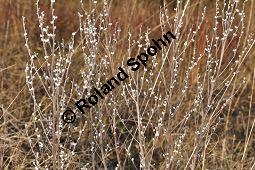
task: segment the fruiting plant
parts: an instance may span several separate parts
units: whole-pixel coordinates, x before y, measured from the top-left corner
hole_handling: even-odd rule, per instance
[[[29,58],[26,68],[26,81],[33,103],[31,122],[27,128],[28,141],[32,152],[30,156],[36,169],[111,169],[115,168],[120,169],[205,169],[210,167],[212,151],[214,147],[211,143],[215,143],[217,135],[227,132],[229,124],[228,120],[235,106],[235,101],[238,95],[252,78],[239,76],[244,62],[254,48],[254,34],[249,33],[249,26],[245,22],[245,8],[246,2],[232,1],[215,1],[215,15],[207,18],[207,9],[205,5],[196,17],[190,18],[196,14],[190,1],[176,1],[176,6],[173,13],[168,9],[167,4],[160,8],[159,18],[160,24],[144,30],[141,27],[139,35],[133,35],[131,27],[126,33],[119,23],[112,23],[109,0],[97,1],[92,1],[92,9],[86,9],[86,2],[81,2],[81,10],[77,15],[80,24],[78,29],[72,33],[68,42],[62,41],[57,35],[56,20],[62,19],[56,16],[54,8],[55,0],[50,2],[51,20],[48,24],[45,20],[45,12],[40,10],[39,0],[36,4],[40,34],[41,52],[31,49],[29,42],[29,34],[26,28],[26,17],[23,18],[25,44]],[[123,67],[130,77],[94,107],[87,110],[85,114],[81,114],[77,109],[73,108],[78,118],[74,124],[65,124],[61,118],[63,112],[81,98],[85,98],[91,95],[94,88],[100,88],[105,81],[117,73],[119,66]],[[148,66],[135,72],[123,64],[128,59],[136,56],[144,51],[154,43],[149,40],[158,38],[151,35],[157,30],[163,36],[169,29],[176,36],[176,40],[172,41],[147,62]],[[245,149],[251,141],[251,136],[247,135]],[[223,148],[221,155],[221,160],[227,154]],[[228,145],[225,140],[221,147]],[[242,162],[246,158],[244,150]],[[251,156],[246,159],[250,162]]]

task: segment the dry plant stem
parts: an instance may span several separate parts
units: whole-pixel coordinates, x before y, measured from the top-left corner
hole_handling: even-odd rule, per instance
[[[100,123],[99,127],[100,125],[100,133],[99,131],[100,135],[100,142],[101,148],[100,146],[102,161],[103,165],[105,169],[107,169],[106,160],[106,155],[104,151],[104,141],[103,143],[104,130],[103,121],[102,123],[101,121],[102,125]],[[103,117],[101,109],[98,107],[97,108],[99,115],[100,120],[102,120],[102,115]]]
[[[115,150],[118,162],[119,168],[122,169],[122,163],[120,157],[120,149],[119,149],[120,147],[118,143],[117,136],[116,127],[117,129],[116,124],[116,111],[117,110],[113,109],[113,126],[112,124],[113,128],[112,126],[113,131],[114,141],[115,146]]]
[[[52,97],[53,121],[52,130],[53,136],[52,140],[53,146],[52,145],[53,163],[53,169],[59,169],[59,164],[57,165],[57,157],[58,148],[57,133],[57,124],[58,126],[57,118],[58,112],[57,107],[58,109],[57,102],[57,96],[59,95],[58,91],[58,87],[55,87],[53,80],[53,72],[54,68],[53,67],[55,64],[55,23],[54,14],[53,1],[51,1],[51,7],[52,25],[52,35],[53,33],[52,40],[52,49],[51,54],[52,58],[51,65],[51,74],[50,78],[52,91],[53,92]]]
[[[253,99],[254,92],[255,86],[254,88],[255,84],[255,70],[254,68],[253,77],[252,84],[252,88],[250,98],[249,107],[248,120],[246,133],[245,144],[243,153],[241,161],[242,161],[242,167],[243,169],[244,161],[245,159],[248,146],[251,141],[252,134],[255,122],[255,118],[254,118],[250,129],[249,125],[251,118],[252,107]]]
[[[137,117],[138,123],[137,121],[138,125],[137,123],[138,126],[137,131],[138,129],[138,137],[139,141],[138,139],[139,143],[138,144],[140,149],[141,163],[141,167],[147,170],[148,168],[147,164],[145,163],[147,163],[145,158],[144,143],[143,133],[142,126],[143,128],[142,124],[142,120],[139,106],[139,100],[137,95],[136,104]],[[137,94],[137,91],[136,92]]]
[[[228,129],[229,124],[229,120],[231,112],[233,111],[232,108],[232,104],[233,100],[231,100],[228,107],[228,113],[227,111],[226,121],[224,129],[224,132],[225,134],[228,133],[229,127]],[[224,138],[222,144],[222,149],[221,160],[224,161],[225,157],[227,142],[226,138]],[[237,77],[236,79],[235,77],[235,79],[231,93],[231,96],[233,96],[235,92],[236,82]]]
[[[94,126],[93,128],[94,122],[93,117],[94,119],[93,113],[91,108],[90,111],[90,125],[91,133],[90,131],[91,135],[90,133],[91,148],[92,160],[91,159],[92,165],[93,170],[96,170],[96,166],[95,162],[96,164],[95,153],[95,143],[93,137],[94,133],[93,132]]]

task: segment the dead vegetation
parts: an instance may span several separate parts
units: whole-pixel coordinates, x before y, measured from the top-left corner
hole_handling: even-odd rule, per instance
[[[161,1],[123,0],[103,1],[84,1],[82,6],[79,1],[67,1],[66,3],[46,1],[40,1],[38,5],[33,1],[0,0],[1,17],[0,36],[0,169],[112,169],[116,167],[122,169],[255,169],[255,141],[254,130],[255,112],[254,91],[255,85],[254,14],[255,4],[254,0],[242,1],[216,1],[166,1],[166,5],[160,9]],[[129,80],[118,87],[96,107],[87,111],[83,116],[77,111],[77,120],[72,124],[62,124],[61,115],[66,108],[73,106],[75,101],[89,95],[91,88],[100,85],[115,74],[119,66],[129,58],[136,56],[151,44],[150,39],[159,37],[170,29],[178,38],[148,62],[148,68],[134,73],[128,69]],[[44,23],[40,30],[38,19],[42,16],[44,10]],[[58,17],[52,22],[54,15]]]

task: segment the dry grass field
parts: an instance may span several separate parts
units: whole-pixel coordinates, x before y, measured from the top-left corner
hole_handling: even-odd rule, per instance
[[[0,169],[147,169],[200,169],[245,170],[255,169],[255,16],[255,0],[249,0],[60,0],[0,0]],[[94,87],[99,89],[107,80],[118,73],[121,65],[129,77],[91,108],[82,113],[75,107],[75,102],[92,94]],[[133,71],[126,65],[128,58],[135,58],[153,44],[152,39],[160,39],[169,30],[177,37],[147,60],[147,66],[140,65],[139,70]],[[72,123],[63,123],[62,114],[68,107],[76,113],[76,120]]]

